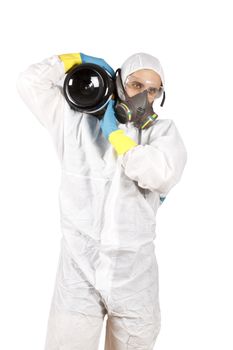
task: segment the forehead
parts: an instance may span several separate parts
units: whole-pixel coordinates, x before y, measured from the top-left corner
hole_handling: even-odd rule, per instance
[[[156,84],[161,84],[161,79],[159,75],[154,71],[150,69],[143,69],[136,71],[129,75],[129,76],[140,79],[141,80],[147,80]]]

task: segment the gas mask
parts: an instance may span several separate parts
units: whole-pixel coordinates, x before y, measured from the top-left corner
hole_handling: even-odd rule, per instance
[[[160,106],[163,106],[165,99],[165,93],[162,86],[158,89],[154,87],[150,87],[144,90],[144,85],[139,82],[128,81],[130,85],[131,83],[133,88],[144,91],[137,93],[131,97],[126,92],[122,82],[119,68],[116,72],[115,82],[116,86],[117,98],[117,102],[115,108],[117,114],[117,118],[120,122],[124,124],[130,122],[139,129],[146,129],[153,125],[158,116],[153,110],[152,106],[153,102],[152,100],[151,104],[148,100],[148,92],[152,95],[156,96],[156,98],[160,97],[163,93],[163,98]]]

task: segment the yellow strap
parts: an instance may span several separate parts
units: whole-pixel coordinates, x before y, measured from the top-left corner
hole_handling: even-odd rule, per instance
[[[109,141],[115,149],[118,155],[124,154],[126,152],[130,149],[138,145],[137,144],[132,138],[131,138],[126,135],[125,134],[123,130],[119,129],[118,130],[111,132],[108,138],[109,140]]]
[[[76,64],[81,64],[82,62],[81,56],[80,53],[73,53],[69,54],[65,54],[59,55],[58,56],[62,61],[64,63],[65,71],[66,72],[73,66]]]

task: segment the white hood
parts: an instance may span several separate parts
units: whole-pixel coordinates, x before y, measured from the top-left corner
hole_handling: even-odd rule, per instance
[[[164,73],[162,67],[159,60],[155,57],[146,53],[137,53],[132,55],[122,64],[121,69],[121,76],[123,84],[124,84],[127,77],[127,76],[136,71],[143,69],[150,69],[156,72],[160,77],[163,85],[165,88],[165,84]]]

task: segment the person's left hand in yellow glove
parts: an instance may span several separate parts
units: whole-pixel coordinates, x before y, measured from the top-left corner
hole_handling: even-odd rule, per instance
[[[114,76],[115,73],[111,66],[104,60],[102,58],[98,58],[86,55],[82,53],[72,53],[70,54],[62,54],[57,56],[62,60],[62,61],[64,64],[65,72],[66,72],[75,65],[78,64],[78,65],[84,63],[90,63],[95,64],[100,66],[109,72],[111,76]]]
[[[116,114],[114,108],[114,103],[115,103],[113,99],[111,99],[108,104],[107,108],[104,115],[103,119],[100,120],[100,126],[104,135],[106,139],[108,139],[116,151],[118,155],[122,155],[132,148],[138,145],[137,144],[132,138],[131,138],[125,134],[124,130],[119,129],[117,125],[116,116]]]

